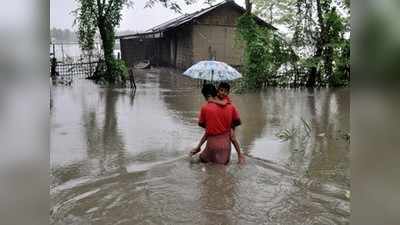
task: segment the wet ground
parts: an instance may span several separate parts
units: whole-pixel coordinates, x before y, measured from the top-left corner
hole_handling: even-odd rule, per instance
[[[271,88],[259,93],[232,94],[232,99],[240,111],[243,124],[237,130],[238,139],[246,155],[247,164],[238,167],[236,154],[233,150],[229,166],[207,165],[191,162],[188,153],[201,137],[203,131],[197,125],[197,113],[203,101],[198,83],[168,70],[156,69],[145,72],[136,72],[138,89],[135,93],[126,88],[103,88],[87,80],[74,80],[71,86],[55,85],[51,87],[50,139],[51,181],[51,201],[50,224],[136,224],[176,224],[221,225],[269,224],[294,225],[349,224],[350,214],[349,96],[349,89],[322,89],[316,90]]]

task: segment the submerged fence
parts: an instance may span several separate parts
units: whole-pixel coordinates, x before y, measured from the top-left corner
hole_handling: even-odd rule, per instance
[[[69,43],[50,43],[50,76],[60,78],[64,78],[68,79],[75,78],[86,78],[92,75],[96,68],[98,61],[101,57],[101,53],[98,42],[96,43],[96,47],[90,55],[83,53],[80,48],[78,43],[71,42]]]
[[[104,59],[101,48],[100,42],[95,42],[95,48],[90,52],[83,52],[80,47],[78,42],[72,42],[56,43],[54,42],[49,44],[50,64],[50,76],[54,76],[62,78],[86,78],[92,75],[94,72],[98,63],[98,61]],[[120,50],[116,48],[113,53],[116,58],[120,58]]]
[[[57,43],[53,42],[55,43],[50,43],[49,48],[49,52],[51,57],[55,57],[59,62],[66,63],[86,62],[90,62],[88,55],[89,52],[83,52],[80,47],[78,42],[63,42]],[[96,42],[95,44],[95,48],[91,51],[92,59],[97,58],[101,58],[102,56],[101,46],[100,43]]]
[[[57,77],[62,78],[86,78],[91,76],[94,72],[98,63],[97,60],[96,62],[92,62],[72,63],[57,63],[55,67],[56,75]]]

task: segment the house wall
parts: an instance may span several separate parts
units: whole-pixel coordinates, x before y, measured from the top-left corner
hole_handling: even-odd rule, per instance
[[[137,38],[133,39],[122,39],[120,40],[121,48],[121,56],[124,61],[129,65],[127,66],[132,66],[138,62],[148,58],[147,57],[149,53],[152,42],[151,40],[141,40]]]
[[[169,66],[170,64],[170,40],[167,38],[163,38],[159,40],[159,46],[158,44],[159,52],[159,56],[158,54],[159,60],[159,65],[164,66]]]
[[[164,38],[142,38],[122,39],[120,40],[121,46],[121,56],[123,60],[127,62],[128,66],[132,66],[141,61],[146,60],[150,60],[153,65],[172,66],[181,69],[185,69],[191,66],[193,61],[192,60],[193,53],[192,48],[192,27],[189,25],[173,31],[165,33]]]
[[[168,57],[169,53],[169,45],[166,45],[168,41],[164,38],[134,38],[130,39],[120,39],[121,49],[121,57],[130,67],[135,65],[135,64],[144,60],[150,60],[153,65],[169,65],[169,61]]]
[[[214,56],[217,61],[222,61],[234,66],[242,66],[244,50],[243,45],[236,40],[236,19],[242,15],[240,11],[233,7],[226,6],[215,10],[205,15],[193,23],[193,34],[192,38],[193,46],[193,63],[203,60],[207,60]]]
[[[131,39],[121,39],[121,57],[131,66],[142,60],[150,59],[154,65],[171,66],[181,69],[186,69],[195,63],[202,60],[207,60],[214,56],[217,61],[222,61],[234,66],[241,66],[243,63],[244,45],[240,43],[236,40],[236,19],[242,15],[242,11],[228,4],[204,15],[188,24],[169,31],[165,32],[162,38],[154,38],[142,39],[141,42],[139,38]]]
[[[192,58],[193,58],[192,27],[190,24],[181,28],[172,31],[167,34],[169,40],[170,58],[170,65],[180,69],[185,69],[191,66],[193,61]]]

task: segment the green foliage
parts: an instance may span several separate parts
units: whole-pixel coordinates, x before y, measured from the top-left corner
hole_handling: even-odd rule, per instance
[[[340,44],[340,45],[336,54],[336,68],[334,72],[335,73],[330,82],[331,86],[348,86],[350,83],[350,40],[343,40]]]
[[[130,0],[77,0],[79,7],[74,13],[76,18],[75,23],[78,23],[79,31],[79,39],[81,47],[83,51],[91,51],[94,47],[94,39],[97,32],[100,34],[104,56],[104,62],[99,65],[94,76],[98,80],[102,80],[112,84],[125,81],[127,75],[126,66],[120,61],[114,59],[113,53],[113,49],[115,45],[115,28],[119,25],[122,18],[122,10],[124,6],[130,7],[134,2]],[[157,2],[161,3],[166,7],[178,12],[182,11],[177,2],[173,0],[146,0],[146,7],[151,7]],[[184,0],[185,4],[191,4],[196,0]]]
[[[244,79],[243,80],[244,84],[242,84],[244,88],[253,89],[258,89],[268,85],[273,85],[273,80],[282,64],[288,61],[292,56],[290,49],[287,47],[282,39],[271,31],[258,25],[253,15],[245,14],[238,19],[237,26],[238,37],[245,43]]]
[[[269,59],[268,44],[269,34],[257,26],[253,16],[245,14],[238,19],[238,28],[239,36],[245,43],[245,56],[244,71],[245,75],[244,80],[245,83],[248,88],[261,88],[268,75],[267,71]],[[268,36],[264,36],[264,34]]]
[[[75,24],[78,23],[78,34],[80,46],[83,52],[84,51],[90,51],[94,49],[95,40],[94,39],[97,30],[96,23],[95,7],[94,0],[81,0],[79,1],[80,5],[81,5],[79,9],[74,12],[76,16]]]
[[[78,29],[80,45],[83,51],[91,51],[94,47],[95,40],[94,39],[97,31],[99,32],[101,37],[104,56],[104,65],[99,65],[94,76],[99,80],[104,80],[111,84],[118,82],[124,82],[124,78],[127,74],[125,65],[114,59],[113,52],[115,41],[115,27],[118,26],[122,17],[122,10],[124,6],[129,6],[132,2],[128,0],[77,0],[79,7],[78,9],[74,11],[79,29]]]
[[[105,77],[107,73],[106,72],[106,67],[105,62],[101,60],[102,61],[99,61],[91,78],[90,76],[89,79],[92,79],[98,82],[102,82],[101,83],[105,82]]]
[[[166,8],[168,8],[178,13],[182,13],[182,9],[181,8],[177,2],[173,0],[147,0],[145,6],[145,8],[149,8],[153,7],[156,3],[160,3]],[[197,1],[195,0],[184,0],[184,3],[188,5],[193,3]],[[214,1],[212,0],[208,0],[210,1],[205,0],[206,3],[210,3],[210,4]]]
[[[349,39],[350,27],[349,18],[350,8],[350,1],[344,0],[271,0],[267,1],[263,0],[252,0],[255,4],[255,12],[273,25],[286,27],[285,37],[294,53],[288,59],[283,65],[285,65],[279,74],[278,85],[291,84],[295,86],[308,84],[311,86],[344,86],[349,84],[350,80],[350,43]],[[278,54],[274,54],[274,59],[281,56]]]
[[[295,7],[296,0],[267,0],[269,1],[263,0],[254,0],[252,1],[255,6],[254,13],[259,16],[265,18],[267,22],[272,24],[289,25],[291,24],[291,20],[296,16],[296,12]]]
[[[100,83],[115,84],[120,84],[125,85],[126,82],[128,78],[128,68],[125,62],[122,60],[113,59],[111,65],[111,70],[108,70],[105,61],[100,61],[97,65],[94,74],[91,78],[92,79]]]
[[[345,86],[349,84],[350,80],[350,40],[344,38],[344,34],[346,31],[346,21],[338,15],[335,8],[333,8],[326,14],[327,34],[328,38],[324,53],[327,62],[330,57],[334,64],[332,70],[330,74],[327,74],[326,73],[329,85],[334,87],[341,86]],[[327,70],[328,68],[324,68]]]
[[[128,77],[128,68],[125,62],[126,61],[120,60],[114,60],[112,64],[113,77],[115,77],[117,78],[119,82],[125,83],[127,81]]]

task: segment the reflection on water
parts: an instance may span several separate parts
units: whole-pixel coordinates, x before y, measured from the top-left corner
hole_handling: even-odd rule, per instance
[[[228,166],[192,164],[186,154],[196,144],[203,132],[197,125],[198,110],[203,101],[198,83],[169,70],[159,69],[150,71],[136,71],[138,89],[134,93],[130,89],[102,88],[89,81],[78,80],[71,86],[53,86],[51,90],[51,200],[51,224],[252,224],[349,224],[350,209],[349,204],[349,91],[345,89],[332,90],[270,89],[262,92],[232,95],[233,101],[239,108],[243,124],[236,130],[239,141],[248,158],[245,167],[236,166],[237,155],[232,154],[232,163]],[[293,131],[293,135],[286,139],[279,138],[275,135],[285,129]]]

